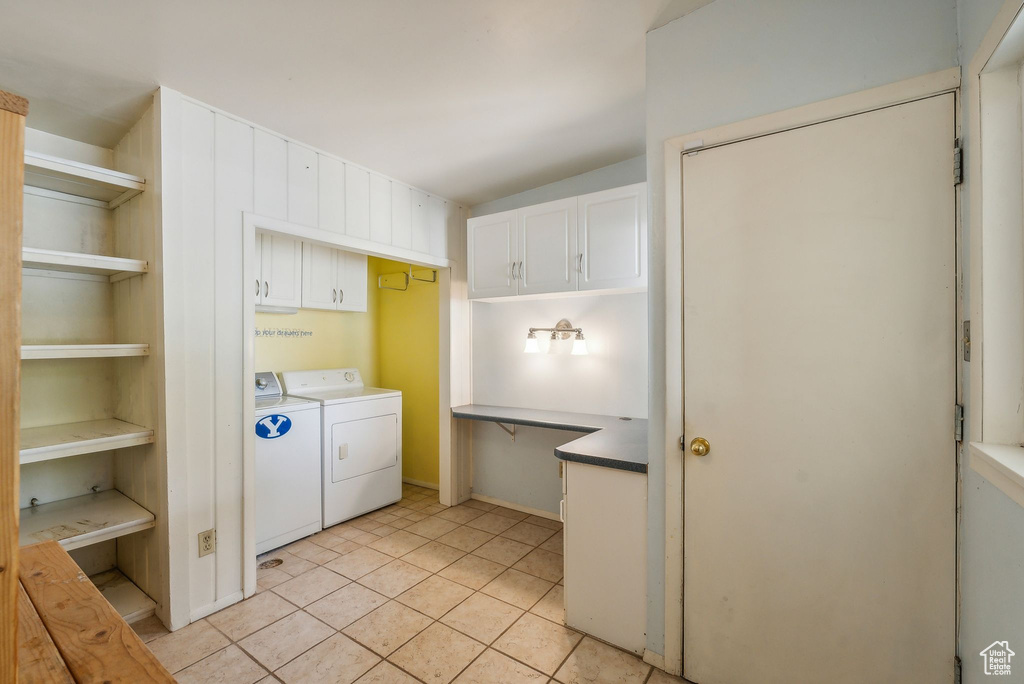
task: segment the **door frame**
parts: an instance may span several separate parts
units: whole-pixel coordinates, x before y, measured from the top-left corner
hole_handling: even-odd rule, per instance
[[[664,422],[665,466],[665,634],[664,670],[676,674],[682,673],[683,565],[683,458],[680,445],[683,433],[682,220],[682,154],[700,149],[706,149],[842,118],[945,93],[954,93],[955,130],[960,137],[960,68],[948,69],[883,86],[668,139],[664,143],[664,211],[666,231],[664,308],[666,389]],[[963,313],[962,302],[960,192],[956,192],[956,228],[957,330],[962,323]],[[963,363],[957,353],[957,398],[962,403]],[[959,571],[957,567],[957,627],[959,631]],[[962,445],[957,450],[958,470]],[[959,535],[956,554],[959,560]]]

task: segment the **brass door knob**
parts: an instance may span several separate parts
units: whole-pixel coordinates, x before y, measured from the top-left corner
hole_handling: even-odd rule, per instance
[[[693,455],[698,456],[703,456],[709,453],[710,449],[710,443],[705,439],[701,437],[697,437],[692,440],[690,444],[690,450]]]

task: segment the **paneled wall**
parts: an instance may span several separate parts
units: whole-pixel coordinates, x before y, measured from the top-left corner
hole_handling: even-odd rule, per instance
[[[461,207],[265,130],[163,87],[160,92],[163,190],[165,316],[168,348],[167,407],[168,456],[172,496],[171,556],[187,559],[187,569],[174,577],[187,587],[187,610],[174,614],[174,629],[243,598],[243,557],[243,443],[245,406],[254,400],[242,375],[242,350],[254,342],[243,326],[242,228],[244,212],[253,212],[342,235],[355,251],[425,263],[446,263],[447,236],[463,214]],[[217,551],[198,558],[197,533],[216,528]]]

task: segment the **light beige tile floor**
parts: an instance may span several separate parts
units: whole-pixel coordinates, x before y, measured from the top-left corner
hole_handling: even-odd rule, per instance
[[[474,500],[449,508],[439,505],[436,491],[405,484],[401,502],[328,529],[260,557],[260,561],[276,558],[284,561],[275,568],[258,570],[257,595],[169,635],[154,617],[134,624],[136,630],[179,681],[249,684],[257,682],[432,684],[598,683],[679,684],[684,681],[653,669],[638,658],[564,626],[562,571],[562,523]]]

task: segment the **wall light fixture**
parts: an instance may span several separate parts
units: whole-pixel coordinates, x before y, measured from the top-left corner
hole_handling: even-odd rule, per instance
[[[572,355],[586,355],[588,352],[582,329],[575,327],[567,319],[561,319],[554,328],[534,327],[529,328],[523,353],[540,353],[536,332],[551,332],[551,341],[574,339],[571,352]]]

